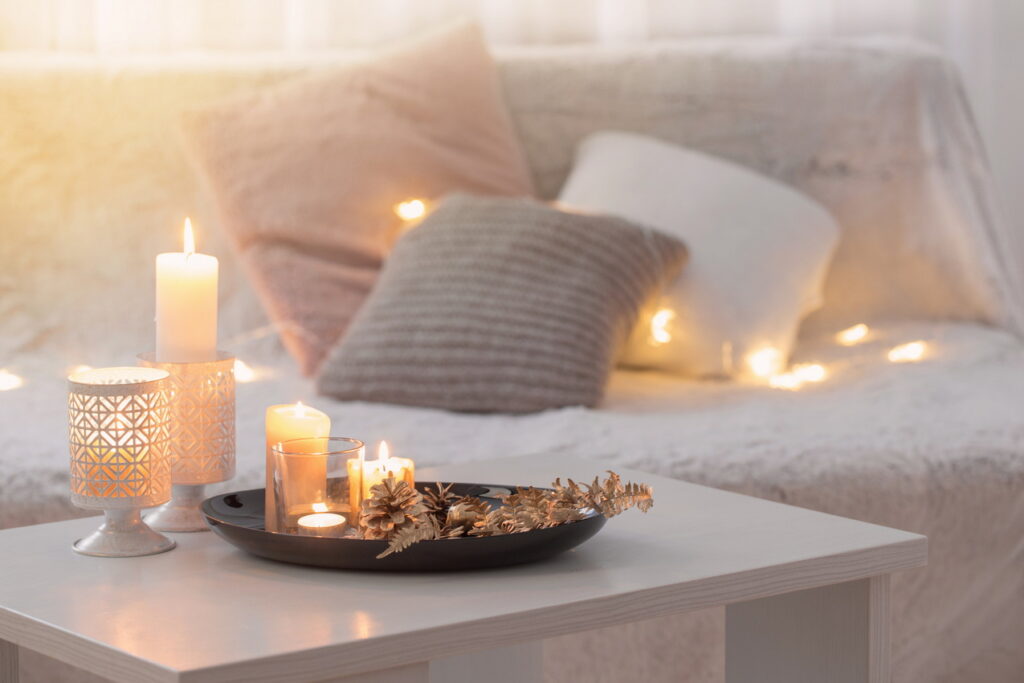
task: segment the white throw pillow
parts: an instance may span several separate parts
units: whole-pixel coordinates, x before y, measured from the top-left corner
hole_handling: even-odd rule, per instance
[[[574,168],[558,200],[569,208],[610,213],[662,230],[686,242],[691,260],[662,296],[643,313],[620,360],[622,364],[701,376],[769,376],[785,368],[802,317],[820,306],[823,282],[840,230],[827,210],[798,191],[733,163],[644,136],[620,132],[601,132],[590,136],[581,143]]]

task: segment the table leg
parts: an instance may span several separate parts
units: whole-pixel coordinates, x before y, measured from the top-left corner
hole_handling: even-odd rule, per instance
[[[18,683],[19,679],[19,649],[16,644],[8,641],[0,640],[0,683]]]
[[[889,661],[890,645],[888,605],[889,597],[889,576],[881,576],[867,579],[789,593],[728,606],[726,610],[726,683],[813,683],[819,681],[834,683],[890,683]]]

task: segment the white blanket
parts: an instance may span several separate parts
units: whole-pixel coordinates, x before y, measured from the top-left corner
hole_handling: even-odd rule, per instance
[[[309,384],[297,379],[291,361],[283,357],[252,358],[259,380],[238,386],[238,476],[230,488],[260,487],[263,475],[262,412],[267,404],[303,399],[331,414],[335,433],[391,442],[394,453],[415,458],[420,465],[531,453],[572,454],[704,483],[929,535],[931,552],[928,568],[897,576],[894,585],[895,681],[1010,681],[1024,676],[1019,634],[1024,633],[1024,574],[1020,571],[1024,542],[1024,345],[1006,333],[969,324],[901,324],[882,330],[863,346],[844,348],[825,338],[801,344],[801,358],[824,362],[831,372],[827,381],[794,392],[725,384],[689,382],[658,374],[616,373],[604,409],[566,409],[529,416],[467,415],[381,405],[335,402],[314,395]],[[36,523],[79,514],[68,503],[64,389],[59,369],[39,367],[27,374],[25,388],[0,394],[0,527]],[[595,657],[551,655],[550,666],[567,680],[626,680],[627,649],[644,648],[651,629],[630,631],[640,643],[621,633],[560,640],[562,653],[590,651]],[[713,616],[687,635],[673,633],[675,642],[689,641],[694,648],[656,648],[646,664],[651,680],[670,680],[674,666],[713,673],[718,669],[716,620]],[[888,346],[920,338],[929,341],[929,356],[921,363],[896,365],[884,360]]]

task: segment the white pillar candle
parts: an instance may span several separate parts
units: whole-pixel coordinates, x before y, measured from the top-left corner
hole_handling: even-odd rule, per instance
[[[218,260],[212,256],[195,252],[194,240],[190,219],[185,219],[184,251],[180,253],[162,253],[156,257],[156,360],[162,362],[202,362],[215,360],[217,356],[217,302]]]
[[[274,463],[272,448],[274,444],[295,439],[322,438],[330,436],[331,422],[329,416],[322,412],[299,402],[295,404],[274,405],[267,408],[265,433],[266,439],[266,462],[265,523],[268,530],[276,530],[276,500],[273,481]],[[305,477],[298,469],[288,474],[295,480],[287,482],[289,486],[305,486],[301,479],[308,478],[310,486],[318,486],[313,482],[323,471],[323,480],[327,479],[325,467],[312,467]]]

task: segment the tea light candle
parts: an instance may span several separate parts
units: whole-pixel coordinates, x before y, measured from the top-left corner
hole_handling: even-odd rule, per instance
[[[305,515],[299,518],[297,522],[299,527],[306,529],[326,531],[331,531],[345,523],[345,517],[336,513],[320,512]]]
[[[390,457],[389,447],[386,441],[382,441],[378,448],[378,459],[374,461],[366,461],[362,463],[362,498],[370,498],[370,488],[379,484],[385,479],[391,477],[404,481],[411,486],[415,485],[414,470],[414,462],[410,459],[406,458]]]
[[[212,256],[195,252],[195,244],[190,220],[186,217],[184,231],[184,251],[179,253],[162,253],[156,257],[156,360],[163,362],[205,362],[217,359],[217,300],[218,260]]]
[[[265,433],[266,439],[266,487],[265,492],[266,528],[271,531],[276,530],[274,483],[273,479],[274,463],[272,448],[274,444],[295,439],[322,438],[330,435],[331,420],[325,413],[299,402],[295,404],[274,405],[267,408]],[[311,458],[310,468],[296,468],[288,472],[288,486],[310,488],[309,496],[302,496],[313,501],[317,498],[315,491],[324,485],[326,478],[325,462]]]

